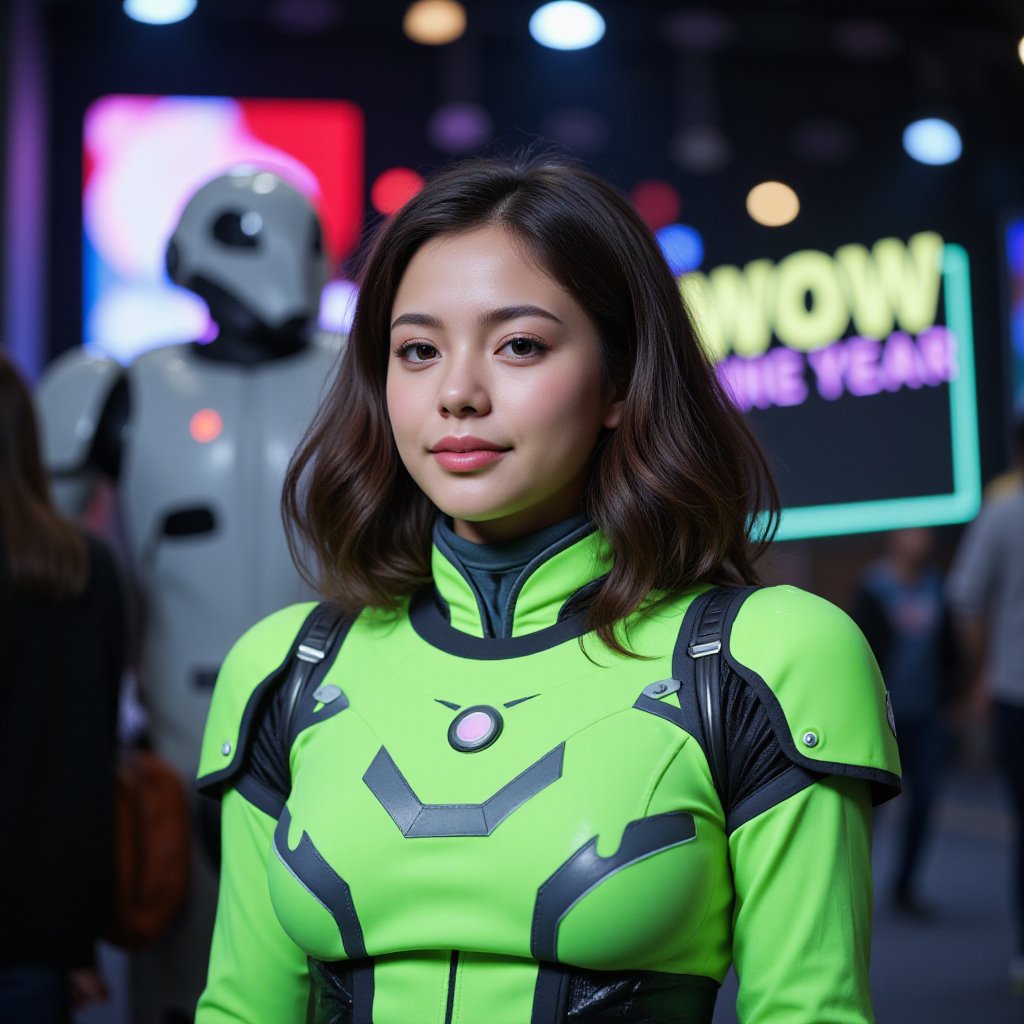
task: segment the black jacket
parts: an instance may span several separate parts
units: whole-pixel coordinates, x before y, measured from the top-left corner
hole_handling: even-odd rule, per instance
[[[93,945],[111,911],[114,875],[113,804],[117,709],[124,648],[123,604],[120,580],[112,556],[99,541],[88,538],[89,576],[84,594],[71,601],[47,604],[30,599],[14,589],[6,566],[0,557],[0,774],[6,795],[0,836],[0,963],[41,962],[80,967],[92,963]]]

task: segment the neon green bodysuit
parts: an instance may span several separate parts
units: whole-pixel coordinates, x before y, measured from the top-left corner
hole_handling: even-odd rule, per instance
[[[200,772],[202,787],[223,794],[224,842],[220,898],[207,987],[199,1003],[197,1023],[312,1021],[321,1024],[549,1024],[565,1021],[710,1022],[717,989],[732,962],[740,978],[738,1012],[743,1024],[850,1024],[872,1020],[868,979],[871,910],[870,803],[898,791],[898,757],[878,669],[859,631],[837,607],[790,586],[754,590],[728,612],[721,685],[756,711],[774,751],[746,744],[742,722],[731,728],[727,798],[716,792],[698,723],[692,659],[676,648],[702,587],[629,619],[628,644],[642,659],[614,655],[586,630],[570,599],[608,570],[602,535],[583,528],[528,565],[512,595],[511,637],[484,637],[477,595],[455,565],[435,546],[435,593],[422,593],[397,615],[366,610],[348,627],[337,653],[296,707],[282,750],[284,783],[276,788],[252,769],[254,745],[269,729],[266,707],[312,605],[292,606],[260,622],[237,642],[220,673],[206,730]],[[763,784],[747,785],[768,762],[776,765]]]

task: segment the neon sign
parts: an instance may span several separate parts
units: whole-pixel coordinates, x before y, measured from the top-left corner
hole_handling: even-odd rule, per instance
[[[679,282],[718,373],[737,406],[749,414],[776,466],[785,507],[779,538],[784,539],[964,521],[976,514],[980,493],[968,257],[962,246],[947,243],[936,232],[921,232],[904,241],[888,237],[871,245],[845,244],[831,254],[815,250],[796,251],[777,262],[760,258],[741,267],[728,265],[682,276]]]

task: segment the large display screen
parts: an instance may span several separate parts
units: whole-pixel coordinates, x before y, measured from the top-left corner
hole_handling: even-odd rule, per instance
[[[347,101],[252,99],[211,97],[113,95],[100,98],[88,108],[84,122],[83,253],[84,344],[127,363],[139,352],[164,344],[208,338],[213,329],[204,303],[195,295],[170,283],[164,265],[166,244],[187,200],[203,183],[237,165],[252,164],[277,172],[310,197],[321,215],[326,249],[335,267],[354,248],[363,225],[364,165],[362,111]],[[328,284],[321,322],[327,330],[341,330],[352,285],[337,279]]]
[[[977,512],[980,488],[969,265],[966,250],[933,232],[921,232],[908,239],[884,238],[871,245],[847,244],[830,253],[811,249],[793,253],[778,261],[755,260],[742,267],[726,265],[684,276],[679,283],[733,400],[750,418],[772,461],[785,509],[778,537],[785,539],[967,521]]]

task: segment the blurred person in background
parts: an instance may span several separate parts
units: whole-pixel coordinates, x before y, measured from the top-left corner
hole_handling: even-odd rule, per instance
[[[94,946],[113,903],[114,859],[113,829],[117,702],[123,662],[123,616],[120,580],[107,548],[62,517],[53,506],[39,452],[36,422],[29,392],[7,356],[0,350],[0,667],[0,773],[7,793],[4,826],[0,833],[0,1020],[5,1024],[65,1024],[73,1008],[104,1000],[104,985],[94,966]]]
[[[978,714],[991,715],[996,762],[1008,789],[1016,826],[1015,875],[1016,950],[1010,965],[1010,982],[1016,990],[1024,991],[1024,490],[1016,487],[986,501],[962,539],[949,577],[948,592],[958,623],[971,670],[970,703]],[[1013,438],[1018,469],[1024,472],[1024,412],[1017,412]]]
[[[904,800],[898,863],[891,890],[892,904],[898,911],[916,916],[927,915],[927,908],[920,900],[917,877],[930,834],[935,802],[945,765],[949,740],[942,717],[955,698],[959,664],[954,633],[943,596],[943,576],[934,560],[934,532],[924,527],[891,532],[886,538],[884,556],[865,571],[854,600],[853,617],[863,631],[877,659],[891,694],[905,781],[909,785]]]

